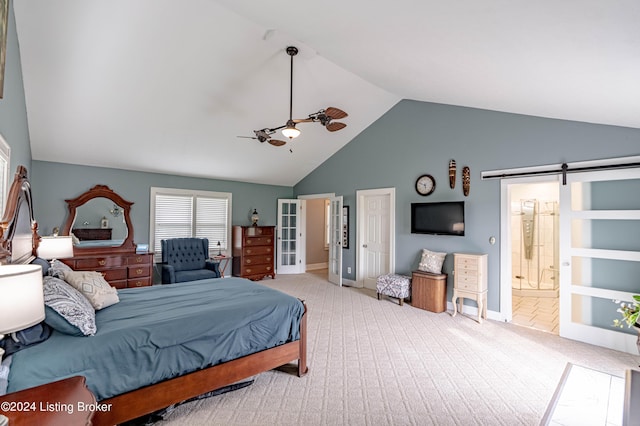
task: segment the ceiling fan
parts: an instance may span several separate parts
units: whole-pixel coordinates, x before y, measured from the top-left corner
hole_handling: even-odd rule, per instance
[[[291,57],[290,76],[290,112],[288,121],[284,125],[268,128],[253,131],[256,136],[238,136],[240,137],[249,138],[258,140],[262,143],[267,142],[272,145],[277,146],[282,146],[287,143],[282,140],[272,138],[272,135],[278,130],[282,130],[282,134],[290,140],[299,136],[301,132],[296,128],[296,124],[310,122],[318,122],[330,132],[338,131],[346,127],[345,123],[334,121],[345,118],[349,115],[339,108],[329,107],[308,115],[305,119],[293,119],[292,115],[293,97],[293,57],[298,54],[298,49],[293,46],[286,47],[286,53]]]

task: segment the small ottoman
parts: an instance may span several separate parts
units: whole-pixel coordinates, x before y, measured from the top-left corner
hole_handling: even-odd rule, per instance
[[[402,306],[404,299],[410,297],[410,287],[411,277],[397,274],[385,274],[387,275],[382,275],[377,278],[377,296],[379,301],[381,294],[389,297],[399,299],[399,305]]]

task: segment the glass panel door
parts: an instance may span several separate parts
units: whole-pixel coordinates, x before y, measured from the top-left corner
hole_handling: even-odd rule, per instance
[[[294,199],[278,199],[278,206],[277,247],[276,253],[277,263],[277,273],[282,274],[303,273],[305,266],[303,259],[304,251],[301,246],[303,225],[302,223],[303,217],[301,213],[305,201]]]
[[[342,241],[343,219],[342,209],[343,207],[343,196],[338,196],[329,198],[330,203],[329,252],[329,270],[328,277],[329,281],[342,287]]]
[[[638,278],[640,274],[640,199],[636,195],[640,190],[640,168],[627,170],[603,171],[567,175],[567,185],[560,185],[560,336],[627,352],[637,354],[636,342],[637,334],[632,328],[614,328],[613,321],[620,318],[617,301],[632,301],[631,295],[640,293]]]

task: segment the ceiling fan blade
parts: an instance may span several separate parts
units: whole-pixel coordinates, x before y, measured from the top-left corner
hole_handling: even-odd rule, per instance
[[[333,107],[329,107],[325,110],[325,114],[331,118],[332,119],[341,119],[347,117],[348,115],[347,113],[337,108]]]
[[[326,129],[331,132],[337,131],[342,129],[346,127],[347,125],[343,123],[339,122],[331,122],[326,125]]]
[[[286,143],[285,141],[273,139],[269,139],[268,142],[270,144],[277,147],[285,145]]]

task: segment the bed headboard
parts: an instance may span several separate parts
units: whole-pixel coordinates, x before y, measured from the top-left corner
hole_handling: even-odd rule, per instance
[[[31,188],[26,167],[19,165],[17,169],[7,197],[6,208],[0,224],[0,264],[28,263],[35,257],[40,238],[37,232],[37,223],[34,219]]]

